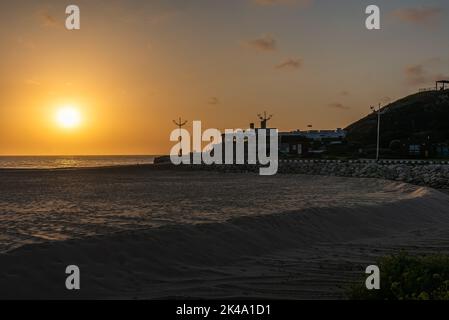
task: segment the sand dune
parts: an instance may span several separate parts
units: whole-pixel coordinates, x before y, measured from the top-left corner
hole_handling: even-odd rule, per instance
[[[251,175],[145,170],[98,170],[19,173],[5,173],[2,181],[26,179],[28,198],[40,185],[40,195],[31,202],[24,201],[25,197],[15,202],[1,196],[2,208],[8,208],[0,220],[1,234],[9,234],[3,242],[4,253],[0,255],[0,298],[6,298],[178,298],[182,297],[197,298],[343,298],[342,286],[355,279],[366,264],[372,264],[379,255],[404,248],[424,252],[449,251],[449,196],[435,190],[382,180],[303,176],[262,177]],[[76,263],[81,269],[81,291],[70,292],[65,289],[65,266]],[[67,203],[66,194],[79,204],[78,210],[62,207],[60,201]],[[64,196],[51,193],[62,189],[66,192]],[[91,234],[81,231],[84,224]],[[93,211],[103,205],[110,208]],[[46,217],[62,214],[47,221]],[[108,193],[97,192],[107,187]],[[14,236],[19,228],[22,236]],[[63,186],[54,184],[62,181],[66,182]],[[128,218],[126,209],[131,209]]]

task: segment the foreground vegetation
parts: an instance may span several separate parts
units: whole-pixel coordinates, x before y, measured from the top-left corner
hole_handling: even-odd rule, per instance
[[[356,285],[352,287],[348,290],[348,298],[357,300],[449,300],[449,255],[443,255],[413,256],[406,253],[399,253],[401,254],[381,258],[378,263],[380,271],[380,290],[367,290],[365,286],[365,278]]]

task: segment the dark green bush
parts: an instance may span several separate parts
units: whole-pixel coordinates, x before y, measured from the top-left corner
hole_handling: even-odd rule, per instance
[[[387,256],[380,259],[377,264],[380,270],[380,290],[368,290],[365,286],[365,279],[370,275],[364,275],[363,281],[351,287],[348,291],[348,298],[356,300],[369,300],[373,299],[382,300],[449,300],[449,255],[441,255],[413,256],[406,253],[401,253],[397,255]]]

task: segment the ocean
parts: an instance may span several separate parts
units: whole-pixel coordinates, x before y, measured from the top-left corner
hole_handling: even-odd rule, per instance
[[[129,155],[125,156],[0,156],[0,169],[47,169],[70,168],[81,168],[102,167],[115,166],[134,165],[153,164],[155,156],[138,156]]]

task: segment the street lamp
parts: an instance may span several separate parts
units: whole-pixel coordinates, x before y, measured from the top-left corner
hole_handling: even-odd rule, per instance
[[[376,161],[379,161],[380,159],[380,131],[381,115],[385,113],[388,110],[385,107],[383,111],[381,111],[381,106],[380,102],[376,111],[376,108],[373,106],[370,107],[372,111],[377,113],[377,120],[378,118],[377,125],[377,138],[376,157]]]

